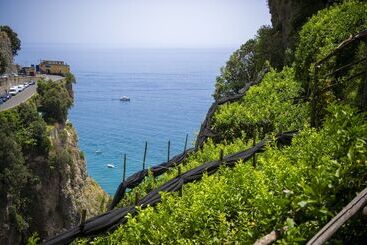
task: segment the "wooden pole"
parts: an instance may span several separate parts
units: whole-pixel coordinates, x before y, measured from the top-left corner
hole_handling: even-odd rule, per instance
[[[182,175],[181,174],[181,166],[178,166],[178,176]]]
[[[367,206],[365,206],[362,210],[362,214],[365,220],[366,220],[367,216]]]
[[[182,191],[183,187],[182,184],[179,190],[179,196],[182,197]],[[181,176],[181,166],[178,166],[178,176]]]
[[[366,206],[367,202],[367,188],[365,188],[346,206],[320,230],[312,239],[308,241],[307,245],[316,245],[323,244],[329,240],[343,225]]]
[[[219,154],[219,160],[220,164],[223,164],[224,154],[224,150],[222,149],[220,149]],[[218,173],[217,178],[220,179],[220,175]]]
[[[311,126],[314,127],[318,127],[318,115],[317,111],[318,95],[318,86],[319,88],[318,81],[318,70],[319,66],[317,65],[316,64],[315,68],[311,94],[312,98],[311,105]]]
[[[360,103],[361,109],[362,111],[366,111],[367,109],[367,62],[365,62],[365,66],[366,70],[364,81],[362,88],[361,100]],[[367,40],[364,41],[365,45],[366,52],[367,50]]]
[[[188,134],[186,134],[185,142],[184,149],[184,153],[186,151],[187,147],[188,138]]]
[[[219,156],[219,161],[222,162],[223,162],[224,154],[224,153],[223,149],[220,149]]]
[[[169,162],[170,158],[170,139],[168,142],[168,146],[167,159],[167,164]]]
[[[84,209],[83,208],[81,217],[80,226],[81,230],[83,231],[85,223],[86,217],[86,210]]]
[[[139,195],[137,191],[135,194],[135,205],[137,205],[139,201]]]
[[[256,144],[256,129],[254,129],[253,132],[253,148]],[[256,167],[256,155],[254,152],[253,157],[253,167]]]
[[[143,159],[143,170],[145,170],[146,157],[147,151],[147,140],[145,143],[145,147]]]
[[[125,181],[126,173],[126,163],[127,159],[126,154],[124,154],[124,158],[123,169],[123,183]]]

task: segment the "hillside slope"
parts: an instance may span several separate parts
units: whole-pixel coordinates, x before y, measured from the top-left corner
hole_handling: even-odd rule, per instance
[[[69,77],[60,82],[38,81],[38,90],[39,94],[27,102],[13,109],[0,113],[0,209],[0,221],[1,225],[0,244],[23,244],[35,231],[42,239],[47,238],[78,224],[83,209],[88,210],[88,217],[93,216],[103,211],[106,207],[109,197],[87,174],[85,162],[77,142],[77,136],[74,129],[70,123],[66,123],[61,116],[66,115],[69,104],[64,102],[72,102],[71,78]],[[52,92],[57,90],[57,95]],[[47,107],[49,103],[51,107]]]
[[[243,98],[234,103],[228,103],[220,106],[212,121],[211,130],[217,135],[206,142],[201,150],[192,154],[180,168],[184,172],[207,162],[220,158],[220,150],[224,149],[226,154],[251,147],[253,141],[271,137],[280,132],[298,129],[300,134],[294,138],[291,146],[283,147],[276,144],[269,144],[265,152],[258,155],[255,161],[239,162],[235,169],[223,168],[219,172],[184,186],[182,196],[170,193],[162,193],[162,202],[154,207],[141,208],[131,214],[117,230],[91,240],[79,240],[81,244],[92,242],[96,244],[132,244],[136,243],[151,244],[212,244],[237,243],[250,244],[273,231],[279,231],[278,242],[288,244],[305,243],[361,191],[366,188],[367,158],[367,123],[365,110],[366,100],[365,92],[367,75],[365,69],[367,53],[365,42],[356,41],[325,62],[315,75],[315,63],[332,53],[343,41],[367,28],[367,5],[362,1],[347,1],[323,10],[308,20],[298,33],[297,44],[292,52],[294,56],[291,67],[283,67],[271,70],[258,85],[253,85]],[[254,63],[241,63],[241,56],[248,58],[248,46],[235,52],[222,73],[223,79],[216,80],[222,85],[218,99],[236,93],[241,87],[236,79],[241,77],[240,73],[248,71]],[[347,223],[331,240],[336,243],[361,244],[366,242],[366,229],[359,216]],[[134,197],[144,195],[177,176],[178,167],[156,179],[148,178],[121,201],[120,207],[134,204]],[[255,48],[261,47],[263,40],[270,37],[261,33],[254,42]],[[351,69],[335,72],[337,68],[346,66]],[[319,123],[317,128],[313,127],[315,118]]]
[[[366,187],[367,165],[367,76],[365,68],[367,64],[367,47],[365,38],[367,34],[367,2],[353,0],[333,5],[314,14],[292,37],[296,40],[294,46],[290,51],[288,66],[284,66],[277,56],[279,43],[273,41],[274,27],[261,27],[256,37],[248,41],[233,53],[217,80],[215,93],[216,103],[209,110],[209,115],[202,129],[208,132],[195,150],[184,161],[172,166],[157,177],[149,174],[133,184],[129,193],[118,198],[120,202],[115,209],[87,221],[84,228],[75,227],[51,240],[46,244],[68,243],[79,237],[78,244],[252,244],[268,234],[276,234],[274,242],[285,244],[304,244],[308,241],[353,198]],[[363,244],[367,243],[366,228],[361,217],[357,216],[346,223],[332,238],[330,242],[340,244]],[[285,145],[274,140],[282,133],[291,130],[299,133]],[[233,157],[244,152],[252,156],[233,161]]]

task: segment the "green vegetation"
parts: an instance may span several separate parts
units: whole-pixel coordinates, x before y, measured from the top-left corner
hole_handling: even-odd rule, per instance
[[[75,84],[76,82],[76,80],[73,74],[71,73],[67,73],[65,76],[65,87],[69,94],[69,98],[73,99],[74,97],[72,86],[72,84]]]
[[[272,16],[271,20],[273,25],[273,32],[271,41],[278,43],[277,47],[279,48],[277,51],[279,55],[278,60],[278,65],[272,64],[274,66],[278,68],[284,65],[292,65],[294,58],[294,50],[297,44],[299,36],[298,37],[298,32],[311,16],[321,9],[333,4],[343,2],[343,0],[299,0],[295,1],[279,0],[268,0],[269,8]]]
[[[32,204],[30,201],[33,198],[31,190],[41,181],[44,176],[37,175],[38,168],[46,167],[42,163],[48,163],[49,169],[42,169],[46,172],[53,169],[53,167],[70,162],[71,155],[66,151],[59,150],[57,146],[51,144],[50,137],[50,131],[54,129],[54,126],[46,123],[57,122],[61,124],[65,123],[68,108],[72,105],[72,99],[69,92],[66,88],[67,81],[51,82],[53,81],[38,81],[39,86],[38,89],[39,93],[26,102],[12,109],[0,113],[0,210],[8,210],[8,213],[4,212],[0,213],[0,223],[7,224],[16,227],[19,232],[24,232],[28,231],[32,218],[31,214]]]
[[[275,67],[282,67],[279,60],[280,54],[276,51],[281,50],[276,46],[280,44],[272,40],[273,30],[270,26],[264,26],[259,29],[256,37],[248,41],[232,54],[229,60],[226,64],[226,66],[221,69],[221,73],[216,80],[216,88],[214,96],[217,99],[230,95],[235,94],[248,83],[255,82],[258,78],[260,72],[270,65],[266,63],[269,63]]]
[[[18,37],[17,33],[16,33],[8,26],[0,26],[0,32],[5,32],[10,40],[11,44],[12,55],[14,56],[18,54],[17,53],[21,48],[21,42],[19,38]]]
[[[29,237],[27,241],[27,245],[35,245],[39,244],[41,239],[39,237],[37,232],[35,233],[30,237]]]
[[[293,69],[285,67],[283,71],[279,72],[273,70],[267,74],[259,85],[251,87],[241,101],[230,104],[226,104],[221,107],[214,116],[213,129],[218,135],[216,141],[220,141],[225,140],[230,141],[237,138],[242,135],[246,139],[253,138],[254,134],[258,134],[263,138],[267,133],[274,132],[278,133],[302,128],[304,123],[308,117],[308,104],[296,99],[302,94],[302,89],[299,83],[295,80]]]
[[[61,123],[65,123],[67,116],[68,111],[73,103],[72,90],[67,89],[66,85],[69,87],[71,83],[73,78],[68,77],[66,84],[56,81],[50,81],[52,80],[47,81],[43,80],[38,81],[37,91],[40,96],[40,105],[39,109],[43,114],[46,122],[51,123],[56,122]]]
[[[4,73],[10,70],[11,70],[11,66],[13,63],[13,56],[17,55],[17,53],[20,49],[21,45],[21,42],[17,36],[17,32],[16,34],[9,26],[0,26],[0,74]]]
[[[22,197],[22,193],[30,175],[25,163],[19,144],[14,140],[14,136],[6,134],[2,129],[0,132],[0,136],[2,140],[0,142],[0,206],[2,211],[6,209],[8,202],[12,204],[9,208],[9,222],[20,230],[24,230],[24,221],[20,217],[17,211],[25,207],[24,199]],[[5,223],[3,219],[1,223]]]
[[[315,63],[323,58],[327,55],[340,44],[340,42],[361,31],[367,29],[367,3],[355,1],[346,1],[345,4],[338,5],[321,11],[308,22],[305,24],[299,34],[299,44],[295,53],[295,65],[297,78],[303,85],[307,89],[312,78]],[[323,68],[327,70],[333,67],[340,67],[349,63],[354,60],[355,61],[357,56],[362,56],[366,57],[366,51],[356,45],[352,47],[345,53],[338,54],[327,67]],[[334,79],[347,74],[339,73]],[[326,74],[322,69],[319,73]]]
[[[0,180],[0,202],[3,210],[8,206],[10,212],[8,221],[6,217],[1,216],[0,219],[6,219],[1,223],[9,222],[16,227],[20,232],[27,228],[26,221],[25,212],[28,202],[28,195],[27,188],[37,182],[37,178],[26,163],[35,156],[42,156],[47,157],[48,152],[50,145],[46,132],[46,125],[35,109],[35,105],[31,103],[26,103],[12,110],[4,112],[0,114]]]
[[[184,163],[180,165],[181,171],[184,172],[199,166],[205,162],[207,162],[219,159],[219,154],[222,149],[225,156],[226,155],[250,148],[250,144],[245,144],[245,141],[241,139],[237,139],[237,140],[230,144],[215,144],[210,140],[205,144],[202,150],[190,155]],[[135,202],[135,198],[136,192],[140,198],[146,194],[153,189],[174,178],[178,175],[178,167],[173,168],[158,178],[155,178],[151,175],[142,182],[139,186],[135,188],[131,191],[127,193],[125,198],[119,203],[118,207],[122,207],[124,206],[133,204]]]
[[[6,33],[4,32],[0,32],[0,74],[4,73],[8,70],[12,63],[13,59],[11,48],[11,44],[9,39]]]
[[[236,93],[246,84],[254,80],[263,68],[269,65],[278,68],[271,70],[258,85],[251,87],[244,98],[237,102],[220,106],[213,119],[213,129],[219,136],[208,140],[201,150],[191,155],[182,166],[184,172],[211,160],[219,159],[219,149],[225,149],[225,154],[249,148],[251,144],[248,140],[254,137],[258,140],[286,130],[300,129],[290,146],[280,147],[276,144],[269,144],[265,152],[257,155],[257,166],[241,161],[232,169],[223,167],[215,174],[184,186],[182,198],[175,193],[162,193],[162,203],[139,211],[136,216],[129,215],[127,223],[112,232],[90,240],[79,240],[78,243],[107,244],[248,244],[275,230],[285,230],[277,242],[284,244],[303,244],[315,234],[367,185],[365,179],[367,168],[367,116],[359,106],[363,79],[359,77],[347,80],[365,69],[366,62],[352,67],[349,71],[335,74],[326,79],[324,75],[341,65],[366,58],[366,44],[360,43],[340,53],[319,70],[318,85],[321,92],[335,82],[340,84],[321,97],[319,102],[325,109],[322,123],[318,129],[310,127],[310,107],[308,89],[313,78],[314,64],[327,55],[343,40],[367,27],[367,4],[360,1],[347,1],[321,11],[307,22],[299,33],[299,43],[288,53],[295,54],[295,62],[288,67],[284,67],[272,59],[277,42],[271,43],[274,33],[272,28],[264,27],[255,39],[249,41],[233,54],[217,79],[215,99]],[[333,238],[331,243],[358,244],[366,232],[361,220],[357,217],[346,224]],[[122,200],[119,206],[132,205],[136,192],[142,197],[152,189],[177,176],[177,167],[158,178],[149,177]]]
[[[283,148],[271,145],[264,154],[259,155],[257,168],[247,163],[240,163],[233,169],[222,168],[217,174],[205,177],[199,182],[186,185],[181,198],[174,194],[164,194],[162,203],[155,208],[151,207],[140,211],[136,217],[130,217],[128,223],[109,235],[95,239],[93,244],[169,244],[173,243],[184,244],[194,244],[251,243],[275,229],[281,229],[288,225],[288,229],[281,239],[285,243],[304,242],[314,234],[354,196],[356,191],[366,187],[363,177],[367,169],[366,161],[367,157],[367,125],[364,114],[357,114],[355,110],[347,106],[330,106],[330,115],[320,131],[307,127],[296,136],[291,146]],[[348,230],[358,237],[358,230]]]

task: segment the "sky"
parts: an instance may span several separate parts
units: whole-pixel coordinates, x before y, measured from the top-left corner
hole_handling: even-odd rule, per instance
[[[84,44],[88,45],[99,44],[122,47],[147,48],[196,48],[237,47],[256,34],[256,30],[261,26],[270,23],[270,16],[266,0],[0,0],[0,25],[9,25],[17,32],[23,44],[31,43]]]

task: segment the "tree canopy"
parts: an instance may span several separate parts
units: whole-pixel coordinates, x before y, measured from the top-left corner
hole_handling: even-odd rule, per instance
[[[0,30],[0,74],[5,73],[12,63],[13,59],[10,40],[8,36],[5,32],[1,32]]]
[[[6,26],[0,26],[0,32],[5,32],[10,40],[11,44],[12,55],[15,56],[21,48],[21,41],[18,37],[17,33],[14,32],[10,27],[5,25]]]
[[[41,79],[38,83],[37,91],[41,97],[40,100],[40,110],[44,115],[45,120],[50,123],[54,122],[63,123],[66,121],[67,117],[68,109],[72,106],[73,102],[72,96],[63,84],[51,80],[47,81]]]
[[[274,29],[269,26],[262,26],[258,31],[254,39],[250,39],[231,55],[230,59],[222,69],[221,67],[221,72],[216,81],[216,89],[214,95],[215,99],[230,95],[235,94],[249,82],[254,82],[265,67],[268,67],[267,62],[269,62],[274,68],[281,68],[283,65],[283,59],[280,47],[281,46],[280,39],[276,39]]]

